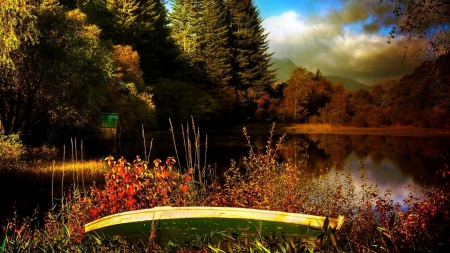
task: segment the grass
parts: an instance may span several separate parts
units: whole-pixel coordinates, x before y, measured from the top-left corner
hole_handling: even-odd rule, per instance
[[[42,162],[30,164],[21,163],[17,168],[4,168],[0,169],[0,173],[2,177],[2,184],[0,184],[0,191],[4,193],[0,210],[0,225],[2,226],[0,230],[0,238],[5,232],[5,228],[7,221],[12,219],[11,216],[16,217],[32,216],[36,207],[39,211],[34,222],[42,222],[46,211],[56,205],[59,205],[64,196],[70,195],[69,191],[73,191],[74,187],[82,191],[87,190],[94,185],[100,186],[104,185],[105,179],[104,174],[111,170],[101,161],[90,161],[69,163],[57,162]]]
[[[317,176],[308,172],[306,164],[277,163],[274,157],[283,144],[283,137],[273,141],[273,127],[267,140],[266,154],[253,153],[252,143],[245,132],[250,150],[241,168],[232,163],[220,182],[208,166],[200,166],[201,157],[197,150],[198,130],[194,128],[193,142],[188,131],[184,131],[185,153],[194,154],[187,162],[185,170],[178,170],[170,161],[152,164],[148,169],[105,168],[102,162],[87,162],[80,167],[75,163],[70,162],[40,167],[36,173],[46,179],[61,177],[63,173],[69,178],[67,182],[76,182],[76,176],[84,175],[85,183],[89,184],[102,173],[104,185],[89,186],[89,191],[71,190],[60,204],[57,212],[47,212],[44,224],[31,226],[33,218],[24,218],[21,222],[17,216],[9,220],[5,230],[7,235],[0,246],[0,252],[32,252],[36,251],[83,252],[275,252],[442,252],[450,246],[450,171],[448,167],[440,172],[443,183],[436,188],[421,190],[410,188],[410,196],[402,203],[396,203],[391,199],[392,191],[380,192],[378,186],[369,184],[364,163],[360,163],[360,179],[355,183],[348,167]],[[326,216],[346,215],[345,224],[332,238],[327,232],[328,240],[308,241],[298,241],[280,236],[250,240],[226,235],[222,241],[212,244],[205,238],[183,245],[162,246],[151,243],[132,244],[119,237],[84,236],[83,225],[97,218],[119,212],[161,205],[185,206],[203,205],[208,206],[232,206],[304,213]],[[86,169],[87,163],[92,169]]]

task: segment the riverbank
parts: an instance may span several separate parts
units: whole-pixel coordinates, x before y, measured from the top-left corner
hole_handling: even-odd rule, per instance
[[[353,134],[358,135],[381,135],[420,136],[433,136],[450,135],[450,129],[431,129],[408,126],[397,126],[375,127],[364,127],[342,126],[332,126],[328,124],[282,124],[278,126],[282,131],[287,132],[294,133],[317,134],[344,134],[349,135]]]

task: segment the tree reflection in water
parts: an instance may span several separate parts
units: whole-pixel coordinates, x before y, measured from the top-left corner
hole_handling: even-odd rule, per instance
[[[450,149],[450,136],[444,136],[434,137],[412,136],[359,135],[317,134],[288,135],[286,140],[285,147],[280,154],[283,160],[293,159],[293,157],[303,157],[302,162],[306,162],[308,170],[317,174],[327,173],[331,170],[341,170],[347,167],[351,169],[356,182],[359,176],[357,170],[362,162],[367,171],[371,183],[378,185],[382,191],[386,189],[393,189],[395,201],[401,201],[406,197],[408,191],[404,188],[409,184],[420,187],[432,187],[439,183],[439,178],[436,172],[448,164],[448,157]]]
[[[280,162],[289,161],[306,167],[309,172],[313,172],[317,175],[327,173],[331,170],[342,170],[349,166],[354,169],[359,166],[357,161],[363,161],[373,184],[378,184],[381,188],[385,186],[397,192],[402,190],[410,183],[419,187],[428,187],[438,184],[436,172],[447,164],[450,147],[450,136],[446,135],[440,136],[418,136],[335,134],[296,134],[288,132],[278,156]],[[237,161],[237,165],[241,167],[243,158],[248,152],[248,147],[241,129],[227,129],[227,131],[203,131],[201,138],[202,145],[204,144],[206,134],[208,135],[207,164],[217,165],[219,175],[229,168],[231,160]],[[162,133],[152,133],[154,147],[150,159],[163,158],[174,155],[173,139],[169,131]],[[248,130],[255,152],[264,153],[268,137],[268,129],[260,126],[258,130],[249,126]],[[122,147],[122,154],[128,157],[134,157],[137,150],[142,150],[142,140],[133,140],[132,145]],[[178,152],[183,152],[183,141],[177,138]],[[274,136],[272,143],[274,146],[281,134],[279,130]],[[181,155],[180,157],[182,166],[186,164]],[[182,135],[176,133],[176,138]],[[204,153],[204,145],[201,152]]]

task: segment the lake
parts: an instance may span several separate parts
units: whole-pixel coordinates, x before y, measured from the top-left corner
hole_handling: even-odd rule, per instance
[[[409,185],[420,187],[431,187],[437,184],[439,177],[436,173],[448,163],[450,147],[450,135],[439,135],[402,133],[397,131],[393,134],[385,135],[379,131],[375,134],[307,134],[289,131],[283,128],[275,128],[272,144],[276,143],[282,134],[286,134],[281,149],[278,153],[278,159],[281,163],[287,161],[305,164],[309,171],[319,175],[334,170],[341,170],[345,168],[350,168],[356,181],[360,181],[358,170],[362,163],[367,170],[367,174],[370,182],[379,186],[382,191],[389,189],[393,190],[393,200],[400,202],[406,198],[409,191],[405,187]],[[222,173],[230,166],[232,160],[236,161],[237,165],[242,165],[243,157],[248,154],[249,148],[241,127],[210,131],[201,128],[200,137],[202,166],[204,162],[206,149],[206,164],[217,166],[218,175]],[[149,159],[150,163],[156,158],[164,159],[169,156],[176,157],[172,135],[171,131],[146,133],[147,154],[149,150],[149,145],[152,140],[152,148]],[[255,152],[264,153],[270,133],[270,125],[252,125],[246,128]],[[122,152],[129,160],[139,153],[144,158],[144,150],[143,139],[138,140],[123,140]],[[186,167],[185,151],[181,132],[174,131],[178,155],[181,161],[181,166]],[[192,130],[190,140],[194,142]]]

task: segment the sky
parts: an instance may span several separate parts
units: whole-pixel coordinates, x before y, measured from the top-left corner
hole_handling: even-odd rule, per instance
[[[398,36],[388,44],[387,42],[390,30],[397,21],[393,16],[391,9],[384,5],[380,5],[378,0],[255,0],[254,2],[264,20],[262,24],[268,34],[269,46],[269,52],[274,52],[273,58],[289,58],[297,65],[314,72],[319,68],[324,76],[331,75],[346,77],[354,79],[367,85],[374,85],[382,81],[400,78],[404,75],[412,72],[422,61],[416,57],[411,57],[411,52],[404,58],[404,38]],[[411,47],[408,52],[415,51]]]

